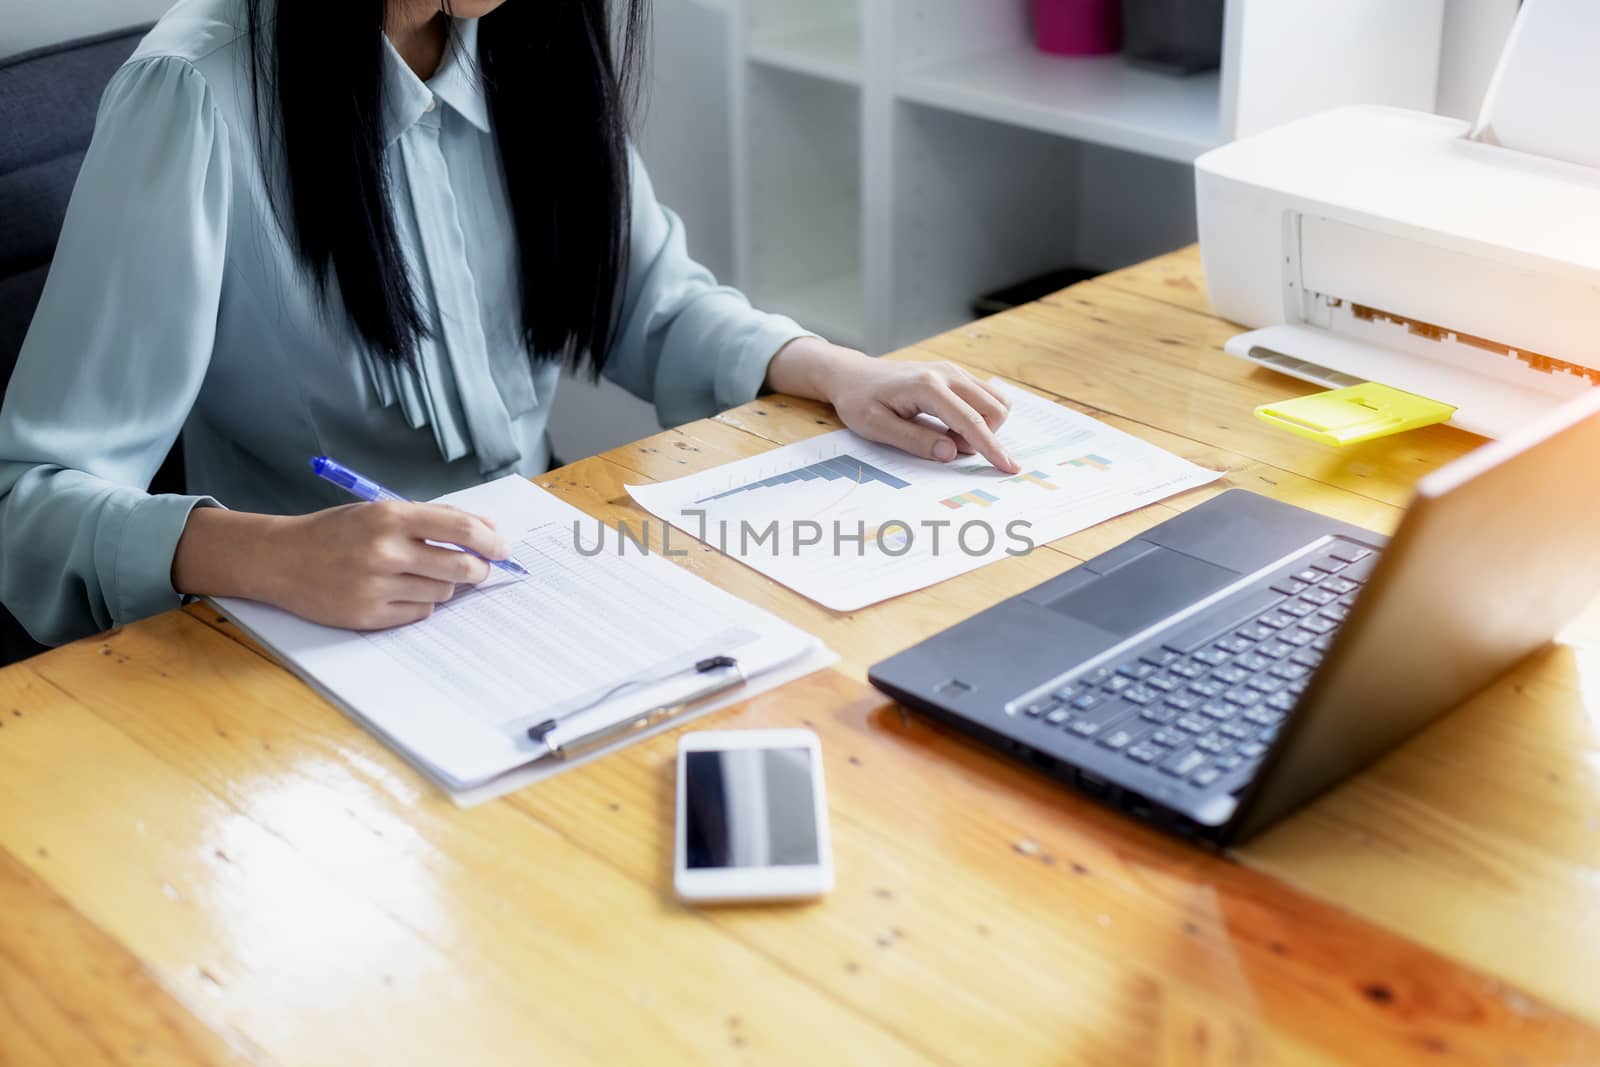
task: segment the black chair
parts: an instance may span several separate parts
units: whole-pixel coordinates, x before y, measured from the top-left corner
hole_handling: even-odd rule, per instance
[[[45,282],[77,174],[91,138],[99,100],[113,73],[125,62],[150,27],[145,26],[26,53],[0,62],[0,398],[4,395]],[[42,651],[8,612],[0,606],[0,667]],[[176,447],[152,483],[153,492],[183,492],[182,458]]]

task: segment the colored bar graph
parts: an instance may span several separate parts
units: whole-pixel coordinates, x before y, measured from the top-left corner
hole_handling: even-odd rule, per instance
[[[864,532],[864,544],[877,546],[888,551],[895,551],[905,547],[910,541],[910,531],[903,523],[888,524],[887,530],[882,526],[866,528]]]
[[[1037,470],[1032,470],[1005,480],[1007,484],[1014,483],[1024,483],[1031,484],[1043,489],[1053,491],[1059,487],[1048,480],[1044,472]]]
[[[823,479],[828,481],[845,480],[860,484],[876,481],[893,489],[905,489],[910,483],[847,454],[843,454],[833,458],[729,489],[694,502],[698,504],[722,499],[757,489],[775,487],[790,483]]]
[[[967,505],[973,505],[985,508],[992,506],[999,498],[982,490],[973,490],[942,500],[941,503],[948,508],[957,509]]]
[[[1011,451],[1012,458],[1020,462],[1051,453],[1059,452],[1094,435],[1090,430],[1076,430],[1064,437],[1017,449]],[[950,470],[959,473],[974,473],[992,471],[992,467],[987,461],[980,460],[963,464],[950,466]]]
[[[1064,461],[1057,466],[1070,466],[1080,468],[1091,468],[1102,471],[1110,470],[1112,464],[1111,460],[1095,454],[1090,454],[1085,456]]]

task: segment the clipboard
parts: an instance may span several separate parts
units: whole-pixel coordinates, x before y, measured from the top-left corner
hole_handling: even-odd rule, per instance
[[[460,805],[475,803],[596,758],[815,668],[827,654],[818,638],[720,589],[657,554],[624,553],[608,528],[594,554],[580,553],[574,539],[583,514],[524,479],[510,476],[446,497],[446,501],[491,518],[514,539],[519,562],[539,579],[530,583],[492,578],[412,627],[369,634],[321,626],[266,604],[223,598],[216,605],[287,667],[392,749]]]
[[[1456,407],[1374,382],[1357,385],[1256,407],[1255,414],[1262,421],[1301,437],[1338,447],[1359,443],[1445,422],[1453,417]]]

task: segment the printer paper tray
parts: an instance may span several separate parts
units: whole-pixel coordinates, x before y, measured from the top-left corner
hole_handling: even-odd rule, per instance
[[[1449,424],[1473,433],[1495,438],[1504,437],[1590,388],[1584,381],[1552,379],[1549,391],[1519,383],[1511,377],[1480,373],[1393,349],[1342,337],[1323,329],[1302,325],[1281,325],[1241,334],[1227,342],[1227,353],[1310,382],[1336,389],[1370,380],[1454,406],[1458,409]]]

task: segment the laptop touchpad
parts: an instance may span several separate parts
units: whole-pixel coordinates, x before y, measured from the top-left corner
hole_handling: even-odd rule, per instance
[[[1087,585],[1049,603],[1050,609],[1125,638],[1188,606],[1240,577],[1237,572],[1167,549],[1159,547]]]

